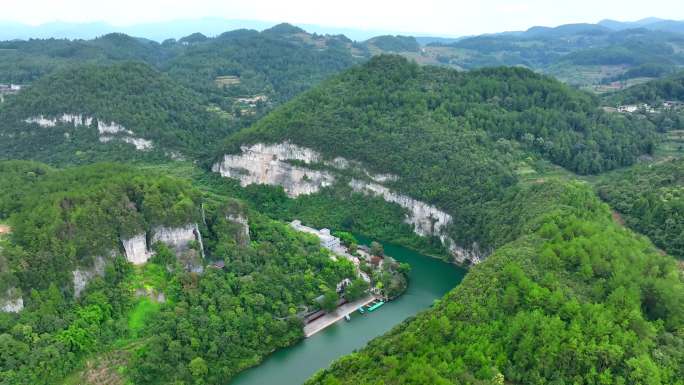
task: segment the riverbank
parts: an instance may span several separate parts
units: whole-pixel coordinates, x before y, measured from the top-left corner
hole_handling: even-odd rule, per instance
[[[347,303],[339,307],[334,311],[327,314],[319,318],[304,326],[304,335],[308,338],[332,325],[347,315],[352,313],[362,306],[364,306],[378,298],[372,295],[350,303]]]
[[[267,357],[262,363],[242,372],[229,382],[230,385],[262,385],[267,384],[290,385],[301,385],[317,371],[328,366],[337,359],[363,347],[374,338],[388,332],[398,324],[431,306],[436,299],[442,298],[445,293],[457,286],[467,271],[440,259],[430,258],[413,250],[387,242],[383,244],[386,254],[390,255],[398,261],[408,263],[411,267],[409,274],[409,285],[405,293],[376,311],[366,315],[351,314],[351,322],[335,322],[309,338],[305,338],[290,347],[279,349]],[[369,244],[373,240],[366,237],[357,236],[361,244]]]

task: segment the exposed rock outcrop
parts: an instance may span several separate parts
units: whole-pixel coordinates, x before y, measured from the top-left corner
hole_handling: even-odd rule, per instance
[[[271,145],[257,144],[250,147],[245,146],[241,147],[242,153],[238,155],[225,155],[223,160],[213,165],[212,170],[219,173],[223,176],[238,179],[243,187],[252,184],[265,184],[282,186],[287,194],[291,197],[314,193],[324,187],[332,185],[334,179],[332,175],[326,171],[314,170],[288,163],[285,161],[294,160],[310,163],[320,161],[320,155],[315,151],[287,143]]]
[[[99,142],[106,143],[117,140],[133,145],[138,151],[145,151],[153,148],[153,142],[145,139],[134,136],[134,132],[120,124],[115,122],[108,122],[97,120],[97,128],[99,135]],[[60,123],[65,124],[71,124],[75,127],[84,126],[90,127],[95,119],[86,115],[64,113],[60,116],[53,118],[46,117],[42,115],[31,117],[24,120],[27,123],[36,124],[44,128],[53,127]]]
[[[447,227],[452,221],[452,216],[436,207],[402,194],[398,194],[379,184],[352,179],[350,186],[354,191],[382,197],[385,201],[395,203],[406,209],[408,212],[405,222],[412,225],[415,233],[423,237],[432,236],[437,236],[445,247],[451,252],[457,262],[462,263],[469,261],[477,264],[480,260],[480,254],[476,251],[470,251],[458,246],[446,233]]]
[[[108,143],[112,141],[119,140],[132,145],[138,150],[143,151],[148,150],[153,148],[153,142],[149,140],[144,139],[135,137],[123,136],[119,137],[109,136],[100,136],[99,141],[103,143]]]
[[[150,241],[151,244],[158,242],[164,243],[171,248],[179,259],[185,266],[188,270],[200,273],[203,269],[202,259],[204,258],[204,252],[201,234],[197,224],[188,224],[184,226],[175,228],[160,226],[153,229]],[[148,246],[146,233],[142,233],[130,238],[121,240],[128,261],[137,265],[146,263],[153,255]],[[191,241],[197,241],[199,244],[199,253],[190,247]]]
[[[25,121],[27,123],[33,123],[45,128],[51,127],[55,127],[58,123],[71,124],[75,127],[84,126],[89,126],[93,123],[93,118],[81,115],[69,114],[65,113],[60,116],[55,118],[47,118],[42,115],[27,118]]]
[[[106,123],[103,121],[98,121],[98,130],[99,134],[115,134],[122,133],[130,135],[133,135],[133,132],[127,129],[119,124],[114,122]]]
[[[74,296],[78,298],[87,285],[93,278],[98,277],[103,277],[105,272],[106,260],[102,257],[96,257],[93,262],[93,266],[89,268],[83,268],[72,271],[73,278]]]
[[[241,227],[240,228],[236,236],[238,244],[243,246],[247,245],[250,241],[249,229],[249,225],[248,218],[241,214],[229,214],[227,218],[232,222]]]
[[[388,202],[395,203],[406,209],[409,213],[405,220],[413,226],[415,233],[421,236],[436,236],[453,255],[456,261],[462,263],[469,262],[478,263],[482,256],[475,244],[470,250],[459,246],[447,234],[447,227],[452,221],[451,215],[429,204],[392,191],[381,183],[399,181],[399,176],[392,174],[374,174],[365,169],[360,162],[339,157],[326,161],[321,154],[313,150],[292,144],[288,142],[277,144],[266,144],[260,143],[241,146],[241,154],[225,154],[223,159],[213,165],[212,170],[219,173],[223,176],[238,179],[243,187],[253,184],[281,185],[290,198],[318,192],[321,188],[332,185],[335,180],[332,172],[312,169],[299,165],[293,164],[287,161],[302,162],[307,165],[315,163],[338,170],[351,170],[361,174],[374,182],[352,178],[350,185],[354,191],[381,197]]]
[[[17,313],[23,310],[24,304],[23,299],[19,290],[10,288],[6,293],[4,297],[0,298],[0,311],[8,313]]]
[[[152,255],[148,250],[146,238],[146,233],[142,233],[128,239],[121,239],[123,247],[125,251],[125,255],[127,260],[132,263],[138,265],[146,263]]]
[[[189,224],[182,227],[172,228],[160,226],[155,228],[151,239],[151,243],[162,242],[171,248],[178,254],[185,252],[189,249],[189,243],[192,241],[196,241],[201,238],[199,235],[199,231],[196,224]]]

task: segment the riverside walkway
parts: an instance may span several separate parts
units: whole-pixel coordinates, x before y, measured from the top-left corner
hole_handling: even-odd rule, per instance
[[[350,303],[347,303],[339,307],[334,311],[327,314],[319,318],[304,326],[304,333],[307,338],[323,330],[341,319],[346,315],[350,314],[357,310],[359,307],[364,306],[376,299],[376,297],[372,295]]]

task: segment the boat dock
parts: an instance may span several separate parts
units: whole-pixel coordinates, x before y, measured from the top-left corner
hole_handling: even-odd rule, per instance
[[[362,299],[349,303],[347,303],[339,307],[334,311],[317,318],[304,326],[304,334],[307,338],[321,331],[357,310],[357,309],[377,300],[375,296],[369,296]]]

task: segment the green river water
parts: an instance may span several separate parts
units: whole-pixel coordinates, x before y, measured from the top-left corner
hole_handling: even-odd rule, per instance
[[[385,253],[402,262],[411,264],[410,280],[407,292],[399,298],[383,306],[375,312],[362,315],[357,312],[353,313],[350,322],[342,320],[315,335],[287,348],[278,350],[265,359],[261,364],[243,372],[231,381],[229,385],[299,385],[320,369],[326,368],[336,359],[361,348],[371,339],[383,334],[402,321],[430,307],[434,301],[459,284],[466,272],[464,269],[395,245],[384,243]],[[370,240],[360,236],[356,236],[361,243],[369,244]]]

